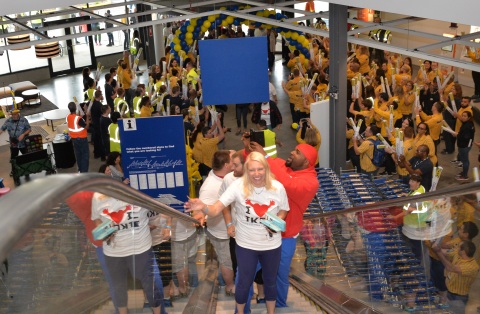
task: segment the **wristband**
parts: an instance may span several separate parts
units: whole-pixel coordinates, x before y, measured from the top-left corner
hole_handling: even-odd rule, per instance
[[[166,229],[171,229],[171,226],[165,226]]]
[[[206,214],[207,214],[209,210],[208,205],[204,208],[203,212]]]
[[[231,222],[227,224],[226,225],[227,229],[228,227],[234,224]]]
[[[264,156],[265,159],[269,158],[269,155],[268,154]]]

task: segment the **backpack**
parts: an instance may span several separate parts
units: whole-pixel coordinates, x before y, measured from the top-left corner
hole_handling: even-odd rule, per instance
[[[373,158],[371,158],[372,163],[377,167],[381,167],[384,165],[386,158],[386,154],[384,148],[378,148],[379,145],[383,145],[383,144],[380,140],[376,139],[376,140],[369,139],[368,141],[369,141],[374,145]]]

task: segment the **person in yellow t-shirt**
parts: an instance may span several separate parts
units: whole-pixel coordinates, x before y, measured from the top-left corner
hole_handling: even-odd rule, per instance
[[[433,165],[436,166],[438,159],[435,153],[435,145],[433,140],[430,135],[429,126],[425,123],[423,122],[417,125],[417,134],[414,140],[413,147],[414,145],[415,150],[422,145],[426,145],[428,147],[429,151],[428,156],[430,159]]]
[[[462,241],[457,250],[445,255],[440,246],[433,246],[433,249],[437,254],[440,260],[445,267],[446,286],[448,291],[447,296],[450,306],[449,311],[456,313],[464,313],[466,305],[469,299],[469,295],[470,289],[476,278],[479,270],[479,266],[474,257],[476,249],[474,242],[468,241]]]
[[[416,123],[419,124],[423,121],[428,125],[430,132],[431,137],[434,142],[435,148],[435,154],[437,154],[437,147],[440,141],[440,135],[442,130],[441,128],[443,124],[443,117],[442,113],[444,109],[443,103],[437,102],[432,106],[432,111],[433,115],[427,115],[418,107],[414,107],[414,111],[416,118]]]
[[[472,77],[474,84],[474,97],[471,97],[476,99],[480,98],[480,72],[474,71],[472,71]],[[467,54],[469,58],[471,58],[472,62],[475,63],[480,63],[480,49],[478,48],[473,48],[474,52],[469,46],[465,46],[467,50]]]
[[[372,126],[367,127],[364,133],[366,138],[362,141],[359,146],[358,139],[355,137],[352,138],[353,143],[353,147],[356,154],[360,156],[360,162],[361,172],[367,174],[371,176],[375,176],[378,172],[378,168],[374,165],[372,161],[374,152],[374,144],[375,143],[371,142],[376,140],[376,135],[380,130],[374,125],[370,125]]]

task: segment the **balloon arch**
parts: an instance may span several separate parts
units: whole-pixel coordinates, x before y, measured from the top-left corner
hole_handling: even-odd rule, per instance
[[[186,59],[188,53],[194,44],[196,40],[200,40],[205,32],[209,30],[213,30],[217,27],[226,27],[232,25],[239,26],[242,24],[249,25],[250,21],[243,19],[234,17],[227,14],[216,14],[186,21],[180,28],[176,30],[174,37],[170,44],[172,56],[179,62],[180,58]],[[272,29],[277,33],[282,35],[289,43],[290,49],[297,49],[306,59],[310,59],[309,42],[303,34],[303,33],[280,27],[276,27],[269,24],[263,24],[257,21],[254,27],[262,27],[266,29]],[[269,18],[273,20],[282,21],[288,17],[272,10],[264,10],[248,13],[260,17]],[[233,6],[221,7],[220,10],[236,12],[234,11],[251,8],[249,6],[243,7]]]

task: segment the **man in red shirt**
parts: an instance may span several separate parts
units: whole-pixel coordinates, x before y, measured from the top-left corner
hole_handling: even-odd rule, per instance
[[[286,190],[290,209],[285,219],[286,223],[286,231],[282,233],[282,246],[281,259],[277,277],[277,294],[276,307],[287,307],[286,301],[288,294],[289,282],[288,278],[289,274],[291,261],[295,252],[296,244],[296,239],[303,225],[303,215],[318,190],[319,184],[314,167],[316,163],[318,152],[314,147],[307,144],[299,144],[290,154],[289,158],[286,161],[280,158],[271,158],[266,157],[272,172],[277,180],[283,184]],[[250,146],[251,150],[259,152],[266,156],[264,149],[257,143],[251,142]]]

